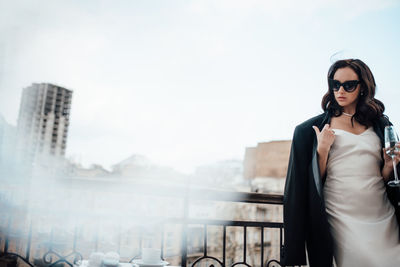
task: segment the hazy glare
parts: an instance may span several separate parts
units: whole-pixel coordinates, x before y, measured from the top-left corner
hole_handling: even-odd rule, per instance
[[[386,104],[387,113],[396,126],[400,120],[398,101],[400,95],[398,85],[400,54],[398,47],[400,40],[400,6],[398,1],[224,1],[14,1],[0,0],[0,112],[10,124],[16,124],[22,88],[34,82],[50,82],[74,90],[71,113],[71,121],[66,155],[86,164],[99,163],[108,167],[134,154],[144,154],[159,163],[172,166],[182,171],[190,171],[197,165],[233,158],[243,159],[245,146],[254,146],[259,142],[277,139],[290,139],[295,125],[320,112],[320,99],[326,89],[325,75],[331,63],[330,58],[336,51],[345,50],[344,56],[359,57],[371,67],[378,85],[378,97]]]

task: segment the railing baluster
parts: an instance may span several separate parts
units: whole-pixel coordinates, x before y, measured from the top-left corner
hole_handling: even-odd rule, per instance
[[[118,238],[117,243],[117,250],[118,254],[121,254],[120,250],[121,252],[121,226],[122,225],[118,224],[118,233],[117,240]]]
[[[181,255],[182,253],[181,261],[181,265],[182,267],[186,267],[187,263],[187,231],[188,225],[187,227],[187,223],[185,220],[182,227],[183,227],[182,240]]]
[[[4,252],[7,253],[8,251],[9,242],[9,238],[8,233],[5,239],[5,241]]]
[[[224,224],[223,229],[223,264],[225,267],[226,261],[226,227]]]
[[[207,224],[205,224],[204,227],[204,256],[207,256]]]
[[[282,262],[283,244],[282,240],[283,236],[282,225],[279,229],[280,229],[280,262]]]
[[[247,245],[247,226],[244,226],[244,234],[243,238],[244,236],[243,247],[243,262],[246,263]]]
[[[52,226],[50,234],[50,242],[49,251],[53,251],[53,241],[54,235],[53,237],[54,233],[54,229]],[[53,258],[51,254],[49,260],[51,263]]]
[[[139,254],[142,255],[143,241],[143,232],[141,231],[139,235]]]
[[[261,267],[263,267],[264,263],[264,227],[261,227]]]
[[[77,252],[76,248],[78,235],[78,227],[76,224],[74,230],[73,246],[73,252]],[[77,257],[75,254],[73,262],[75,263],[77,261]]]
[[[28,235],[27,246],[26,250],[26,254],[25,258],[27,262],[29,262],[30,256],[31,245],[32,229],[32,221],[30,221],[30,225]]]
[[[99,233],[98,234],[99,230],[98,228],[100,227],[97,225],[96,224],[95,237],[95,251],[98,251]]]
[[[183,220],[182,239],[181,246],[182,244],[181,251],[181,265],[182,267],[186,267],[187,265],[187,236],[188,228],[189,208],[189,201],[188,190],[185,191],[185,196],[183,199],[184,203],[183,210]]]
[[[77,240],[78,232],[78,226],[75,226],[74,232],[73,245],[73,250],[75,253],[76,249]]]
[[[165,224],[162,225],[161,236],[161,259],[164,260],[164,238],[165,228]]]
[[[10,215],[8,222],[7,230],[6,235],[5,241],[4,252],[7,253],[8,251],[9,243],[9,239],[11,228],[12,219]]]
[[[53,250],[53,243],[54,233],[54,229],[52,226],[50,234],[50,245],[49,250]]]

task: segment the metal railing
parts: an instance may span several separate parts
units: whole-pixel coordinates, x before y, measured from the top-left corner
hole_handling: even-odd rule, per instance
[[[270,221],[230,220],[206,219],[189,218],[189,212],[191,201],[195,200],[216,201],[242,203],[250,203],[260,205],[276,205],[281,206],[283,203],[283,195],[240,192],[231,192],[203,189],[182,189],[176,188],[173,190],[155,190],[146,186],[136,186],[135,191],[141,194],[152,194],[156,191],[158,196],[162,195],[168,197],[182,198],[184,205],[183,217],[177,218],[170,218],[164,221],[165,224],[178,224],[182,225],[182,234],[180,260],[180,265],[185,267],[189,265],[193,267],[209,264],[210,267],[217,265],[222,267],[229,266],[233,267],[239,265],[251,266],[248,261],[248,253],[253,253],[247,249],[248,234],[249,229],[258,229],[260,236],[260,262],[261,267],[267,267],[280,266],[280,255],[282,255],[283,243],[283,223]],[[84,258],[77,248],[78,233],[75,229],[71,253],[64,255],[57,252],[50,243],[48,251],[43,254],[40,265],[50,267],[58,266],[61,264],[68,265],[72,267]],[[242,260],[228,264],[226,257],[227,241],[227,228],[230,227],[242,228],[243,232]],[[37,266],[38,264],[32,261],[31,251],[32,233],[32,225],[30,225],[27,237],[26,244],[25,255],[21,255],[10,250],[9,243],[13,239],[8,235],[9,231],[5,231],[5,236],[0,236],[3,240],[0,245],[4,243],[0,250],[3,257],[7,255],[15,257],[30,266]],[[188,250],[188,228],[192,225],[201,225],[203,228],[203,252],[191,264],[187,261],[190,254]],[[222,227],[222,259],[211,255],[208,250],[208,245],[209,241],[207,233],[208,228],[215,226]],[[264,235],[266,231],[272,229],[279,231],[279,258],[270,259],[265,257],[265,242]],[[164,259],[164,231],[161,235],[162,239],[161,246],[161,255]],[[131,258],[130,262],[140,257],[141,251],[137,255]],[[9,226],[13,223],[9,220],[8,224]]]

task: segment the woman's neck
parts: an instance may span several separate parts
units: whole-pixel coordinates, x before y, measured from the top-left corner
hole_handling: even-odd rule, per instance
[[[355,106],[353,107],[344,107],[343,109],[343,113],[350,114],[350,115],[354,115],[356,111],[356,107]]]

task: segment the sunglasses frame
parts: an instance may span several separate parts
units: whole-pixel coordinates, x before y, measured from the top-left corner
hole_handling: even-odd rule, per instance
[[[355,88],[356,90],[358,84],[360,84],[360,81],[358,80],[352,80],[346,81],[343,83],[340,82],[336,80],[332,79],[328,79],[329,86],[331,90],[335,91],[339,91],[342,86],[344,90],[349,93],[355,91]],[[349,84],[347,83],[353,83],[351,82],[356,82],[354,86],[350,87],[346,86]],[[339,86],[337,89],[334,85],[335,82],[337,82]]]

